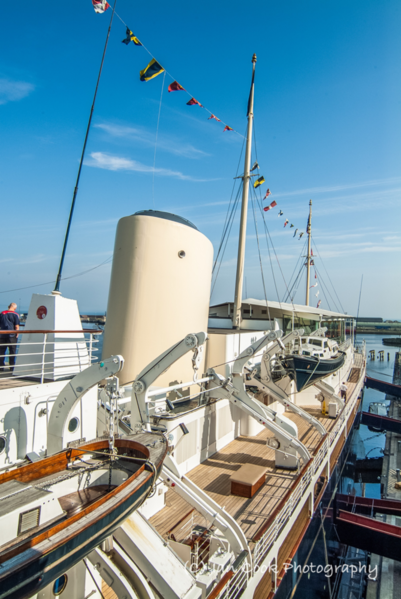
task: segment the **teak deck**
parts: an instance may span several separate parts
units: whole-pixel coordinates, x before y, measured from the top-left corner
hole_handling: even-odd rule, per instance
[[[293,472],[275,467],[275,451],[266,445],[266,439],[274,435],[265,429],[255,437],[238,437],[221,450],[193,469],[186,475],[220,505],[225,508],[240,525],[249,542],[278,504],[298,475],[297,471]],[[186,521],[193,517],[193,523],[205,525],[205,519],[195,510],[191,512],[191,506],[170,488],[166,495],[166,506],[151,518],[150,522],[162,536],[167,537],[167,533],[182,519],[183,514],[191,514]],[[267,467],[266,483],[250,498],[235,496],[231,494],[230,476],[243,465],[248,463]],[[285,415],[298,425],[299,438],[313,455],[322,437],[316,429],[296,414],[286,410]],[[322,415],[319,407],[303,407],[322,423],[328,432],[333,428],[337,420]],[[358,382],[360,373],[359,368],[353,368],[347,382],[349,398]],[[180,532],[183,522],[173,531],[177,541],[182,541],[186,534]]]
[[[269,431],[263,430],[255,437],[239,437],[187,474],[189,478],[229,512],[241,526],[246,536],[250,540],[279,502],[291,484],[298,476],[297,471],[293,472],[275,467],[275,451],[266,445],[266,438],[273,436]],[[266,477],[266,482],[251,499],[231,495],[231,474],[247,463],[263,466],[267,468]],[[191,507],[173,491],[169,490],[166,496],[166,506],[149,520],[163,537],[182,517],[183,513],[189,512]],[[321,438],[319,433],[296,414],[286,412],[286,416],[297,424],[300,439],[312,453],[317,446]],[[307,410],[320,420],[328,431],[334,426],[336,420],[321,415],[317,409],[311,408]],[[204,524],[203,517],[198,513],[200,524]]]

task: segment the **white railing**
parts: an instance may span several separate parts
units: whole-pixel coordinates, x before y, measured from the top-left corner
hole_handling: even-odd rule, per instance
[[[351,397],[340,414],[336,423],[329,435],[325,437],[324,441],[300,480],[295,489],[276,516],[274,520],[257,542],[254,549],[254,558],[253,562],[254,566],[259,566],[265,558],[268,552],[284,527],[288,522],[300,500],[305,497],[306,494],[312,492],[308,488],[313,478],[324,460],[329,453],[331,447],[338,439],[340,432],[348,418],[350,413],[354,408],[359,391],[358,386],[356,386]]]
[[[329,446],[329,444],[328,437],[326,436],[321,447],[319,449],[313,460],[313,474],[317,474],[316,473],[319,467],[323,461],[328,452]]]
[[[342,342],[339,346],[339,350],[344,351],[350,347],[351,345],[351,339],[346,339],[346,340]]]
[[[331,432],[324,439],[316,454],[310,462],[309,466],[306,468],[301,477],[295,484],[295,488],[288,497],[282,507],[275,516],[274,519],[257,542],[254,548],[253,555],[253,576],[256,572],[256,568],[260,566],[266,557],[271,548],[290,519],[301,500],[311,493],[311,483],[318,472],[321,465],[329,453],[331,447],[335,441],[338,441],[338,437],[341,430],[350,413],[354,408],[359,391],[358,387],[355,387],[352,396],[340,414],[336,423]],[[230,580],[217,596],[217,599],[234,599],[240,596],[246,587],[248,579],[250,575],[247,568],[241,568]]]
[[[100,330],[61,331],[57,330],[37,331],[24,330],[18,332],[18,337],[9,337],[9,331],[0,331],[0,380],[10,379],[36,380],[42,382],[70,378],[85,369],[94,361],[100,359],[98,346],[99,336],[104,332]]]
[[[364,340],[355,342],[354,347],[354,349],[355,353],[360,354],[361,354],[364,356],[366,356],[366,341],[363,339]]]
[[[240,597],[245,589],[247,585],[248,579],[250,575],[248,568],[239,568],[232,578],[229,581],[222,591],[218,594],[216,599],[236,599]]]

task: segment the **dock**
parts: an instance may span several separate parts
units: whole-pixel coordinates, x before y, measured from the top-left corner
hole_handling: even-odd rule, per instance
[[[368,580],[367,599],[388,599],[388,597],[395,597],[401,585],[401,561],[384,556],[371,553],[371,567],[378,567],[378,575],[375,581]],[[401,468],[401,434],[392,430],[387,430],[381,478],[381,494],[383,499],[400,502],[401,506],[401,489],[396,488],[397,478],[397,470]],[[401,421],[401,398],[392,394],[395,385],[401,385],[401,352],[396,352],[395,359],[392,387],[387,387],[386,401],[390,401],[389,418],[395,421]],[[401,518],[394,513],[390,514],[383,510],[375,516],[382,526],[395,527],[400,530]]]

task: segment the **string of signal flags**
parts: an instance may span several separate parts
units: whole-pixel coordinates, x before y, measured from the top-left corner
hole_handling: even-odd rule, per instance
[[[284,228],[286,228],[288,224],[290,224],[289,231],[293,228],[295,229],[293,236],[295,238],[299,231],[298,241],[302,238],[305,233],[297,228],[296,229],[294,224],[289,222],[291,221],[286,218],[284,222]],[[262,185],[265,181],[264,177],[261,176],[254,182],[253,187],[256,189]],[[271,203],[263,208],[266,213],[277,206],[277,202],[273,200]],[[311,258],[310,265],[314,267],[314,275],[315,281],[317,278],[317,272],[315,267],[314,260],[313,250],[311,248]],[[268,188],[262,200],[266,200],[271,194],[270,188]],[[251,172],[259,168],[258,162],[255,162],[250,170]],[[284,213],[280,208],[278,215],[279,218],[284,215]],[[317,281],[309,289],[315,288],[319,285]],[[319,299],[317,304],[317,308],[319,308],[321,304],[321,300]],[[320,292],[318,289],[315,294],[317,299],[320,293]]]
[[[208,120],[214,120],[224,125],[223,132],[227,131],[231,131],[236,133],[242,137],[245,137],[228,125],[209,110],[191,94],[170,74],[144,45],[123,20],[115,10],[114,13],[126,28],[126,37],[121,41],[127,46],[132,43],[135,46],[142,47],[152,58],[145,68],[140,71],[140,81],[145,82],[150,81],[163,73],[168,74],[173,81],[168,85],[168,93],[182,91],[186,93],[190,98],[186,105],[189,106],[198,106],[206,110],[209,114]],[[111,5],[105,0],[92,0],[93,7],[96,13],[103,14]],[[266,181],[262,175],[255,181],[253,185],[255,189],[261,186]],[[262,209],[267,212],[277,206],[277,201],[273,201],[268,205]],[[271,194],[269,187],[263,199],[267,199]],[[252,171],[259,167],[257,161],[250,170]],[[299,230],[297,227],[294,232],[293,237],[297,236]],[[290,222],[287,218],[284,223],[284,229]],[[303,238],[304,232],[300,231],[298,239]],[[284,213],[281,209],[277,217],[281,217]],[[295,228],[295,225],[291,223],[289,229]],[[320,306],[321,300],[319,300],[317,307]],[[317,283],[311,287],[317,287]],[[318,290],[316,297],[320,294]],[[311,265],[315,265],[312,260]],[[315,270],[315,280],[317,277]]]
[[[261,176],[254,182],[253,187],[256,189],[266,182],[263,176]],[[273,200],[271,203],[263,208],[266,213],[277,206],[277,202]],[[296,237],[299,231],[299,235],[298,239],[301,239],[305,233],[296,228],[292,237]],[[285,219],[284,224],[284,229],[290,223],[289,231],[296,226],[288,220],[290,219]],[[266,200],[271,194],[270,188],[268,188],[265,195],[262,199]],[[260,167],[256,161],[250,170],[251,172]],[[278,215],[279,218],[284,215],[284,213],[280,208]]]
[[[162,73],[168,74],[173,80],[168,87],[168,92],[184,91],[190,98],[186,105],[189,106],[198,106],[210,114],[207,120],[214,120],[224,125],[223,132],[228,131],[234,132],[243,137],[243,135],[236,131],[215,115],[197,100],[179,83],[174,78],[160,63],[138,38],[120,16],[115,11],[114,13],[126,27],[126,36],[121,42],[128,46],[131,42],[134,46],[142,47],[152,58],[146,67],[140,71],[140,81],[147,82],[155,78]],[[106,0],[92,0],[92,4],[94,9],[97,14],[102,14],[111,6]]]

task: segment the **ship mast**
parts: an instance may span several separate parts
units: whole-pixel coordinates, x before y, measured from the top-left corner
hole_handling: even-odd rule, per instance
[[[240,228],[238,251],[236,279],[233,318],[233,328],[239,329],[241,325],[241,309],[244,269],[245,247],[247,219],[248,204],[250,172],[252,133],[253,119],[254,93],[254,85],[255,69],[257,58],[255,53],[252,58],[253,67],[251,87],[249,95],[247,117],[248,121],[246,147],[243,180],[242,202]]]
[[[88,122],[80,161],[73,195],[65,237],[61,256],[59,268],[55,284],[55,287],[52,293],[54,294],[61,295],[60,286],[65,256],[68,242],[72,219],[74,211],[80,178],[82,168],[92,119],[96,99],[101,75],[111,30],[117,0],[114,0],[114,3],[108,30],[105,43],[96,85]]]
[[[306,264],[307,269],[306,288],[306,306],[309,306],[309,301],[310,279],[310,274],[311,252],[311,229],[312,207],[312,200],[310,200],[309,205],[309,216],[307,225],[308,243],[307,261]]]

